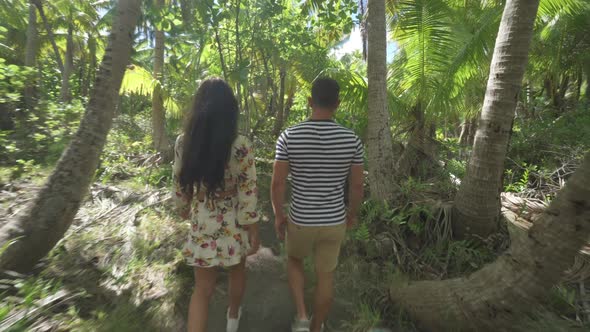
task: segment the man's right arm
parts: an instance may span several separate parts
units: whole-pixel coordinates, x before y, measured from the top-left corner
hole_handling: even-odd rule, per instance
[[[364,193],[364,189],[363,185],[364,181],[364,168],[362,164],[353,164],[350,169],[349,188],[348,197],[349,195],[349,201],[348,212],[347,217],[348,227],[353,227],[356,223],[357,217],[359,210],[360,205],[363,199]]]

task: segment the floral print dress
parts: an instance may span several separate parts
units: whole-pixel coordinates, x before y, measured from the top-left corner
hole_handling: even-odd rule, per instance
[[[191,226],[187,241],[184,245],[182,251],[188,265],[200,267],[231,266],[240,263],[241,259],[246,256],[250,248],[247,231],[242,227],[259,221],[259,215],[256,209],[257,203],[257,182],[254,153],[250,142],[244,136],[238,136],[231,149],[231,156],[225,171],[225,187],[221,191],[231,191],[235,189],[236,195],[220,198],[206,198],[201,202],[195,197],[190,197],[181,191],[178,179],[182,163],[183,136],[179,135],[175,145],[175,157],[174,166],[175,192],[174,199],[181,214],[189,215]]]

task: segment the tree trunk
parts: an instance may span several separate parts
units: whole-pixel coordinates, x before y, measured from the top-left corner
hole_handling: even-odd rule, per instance
[[[296,89],[294,81],[293,83],[292,81],[290,90],[288,94],[287,100],[285,104],[284,118],[283,121],[284,123],[288,123],[290,115],[291,110],[294,103],[294,98]]]
[[[378,200],[391,200],[394,196],[395,189],[394,184],[394,164],[392,138],[387,103],[387,85],[386,50],[387,42],[386,37],[385,0],[369,0],[367,21],[368,31],[368,58],[367,65],[368,87],[368,126],[367,131],[368,175],[372,198]]]
[[[25,66],[29,67],[34,68],[36,64],[36,60],[38,40],[38,38],[36,8],[34,4],[30,2],[29,7],[29,11],[27,31],[26,36],[27,36],[25,54]],[[35,82],[32,80],[28,81],[24,91],[24,96],[25,104],[30,108],[34,105],[35,93]]]
[[[276,119],[274,124],[273,133],[273,137],[277,138],[280,134],[283,127],[284,119],[285,90],[286,70],[284,65],[282,65],[279,73],[280,79],[280,84],[278,100],[279,106],[278,104]]]
[[[496,41],[484,103],[476,134],[472,152],[467,169],[467,174],[460,187],[455,199],[453,222],[455,234],[461,238],[470,235],[487,236],[497,230],[500,211],[500,194],[506,154],[513,123],[516,104],[528,58],[528,51],[533,31],[533,26],[539,4],[539,0],[507,0]]]
[[[153,75],[156,81],[152,95],[152,130],[154,149],[167,159],[170,149],[170,145],[166,133],[166,124],[164,104],[162,90],[163,76],[164,58],[165,36],[163,31],[156,29],[155,34],[154,60],[153,69]],[[158,0],[158,8],[164,8],[164,0]]]
[[[590,232],[590,152],[585,158],[583,165],[578,169],[543,214],[536,220],[526,236],[519,237],[517,242],[513,240],[510,249],[495,261],[469,276],[441,281],[425,281],[412,283],[401,288],[393,287],[389,290],[391,298],[409,313],[426,331],[514,331],[516,323],[537,307],[572,264],[577,253],[587,243]]]
[[[214,30],[216,43],[220,59],[220,62],[222,70],[224,80],[228,80],[228,73],[225,62],[220,38],[218,30],[218,27],[215,27]]]
[[[471,120],[466,118],[463,123],[461,127],[461,132],[459,138],[459,144],[462,146],[468,146],[468,140],[470,129]]]
[[[426,125],[425,116],[420,104],[418,104],[413,109],[414,124],[407,143],[399,160],[397,168],[398,176],[412,176],[421,178],[428,175],[429,171],[428,166],[433,165],[432,160],[434,156],[432,144],[433,138],[429,130],[430,128]]]
[[[474,143],[477,130],[478,127],[477,118],[475,117],[470,120],[467,145],[472,147]]]
[[[73,39],[73,27],[70,21],[67,31],[66,44],[66,50],[65,57],[64,70],[62,73],[62,80],[60,94],[60,98],[62,102],[66,103],[71,101],[70,81],[69,83],[71,74],[73,70],[73,46],[74,48]],[[69,20],[72,21],[70,16]]]
[[[129,62],[132,45],[133,32],[140,12],[140,0],[118,0],[117,13],[109,39],[109,44],[107,48],[84,116],[77,132],[72,139],[69,147],[65,150],[54,171],[35,199],[19,219],[11,221],[0,229],[0,244],[12,243],[0,257],[0,270],[30,271],[37,262],[46,255],[65,234],[79,208],[93,178],[108,133],[112,125],[116,98],[118,94],[126,66]]]
[[[60,73],[64,73],[64,65],[57,45],[50,25],[45,15],[41,0],[31,0],[34,5],[36,6],[40,16],[44,24],[44,26],[53,49],[54,53],[60,72]]]

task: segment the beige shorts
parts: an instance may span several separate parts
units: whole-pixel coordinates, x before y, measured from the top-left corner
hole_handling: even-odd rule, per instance
[[[323,272],[330,272],[334,271],[338,263],[338,259],[342,243],[345,237],[346,227],[345,223],[333,226],[299,226],[289,221],[286,234],[286,244],[287,254],[291,257],[299,259],[303,259],[313,253],[315,265],[317,270]]]

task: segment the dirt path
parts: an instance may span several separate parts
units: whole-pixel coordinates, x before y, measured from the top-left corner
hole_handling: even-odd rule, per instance
[[[240,332],[288,332],[295,313],[295,309],[289,291],[285,266],[285,259],[282,254],[281,243],[276,237],[272,221],[272,211],[268,194],[267,181],[261,182],[259,208],[263,212],[264,218],[269,221],[261,223],[260,234],[262,246],[258,253],[248,258],[247,264],[248,272],[248,281],[243,302],[243,312],[240,324]],[[227,300],[227,273],[223,272],[219,276],[217,288],[210,308],[208,332],[221,332],[225,331]],[[328,325],[327,331],[345,331],[338,327],[341,320],[350,319],[350,310],[343,299],[336,299]],[[314,286],[310,281],[306,283],[306,295],[308,307],[311,304]]]

